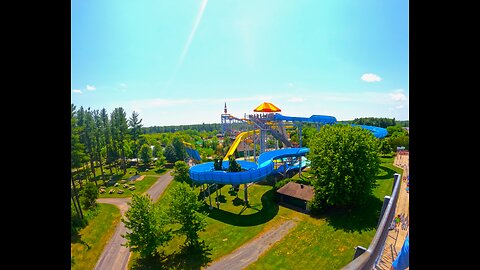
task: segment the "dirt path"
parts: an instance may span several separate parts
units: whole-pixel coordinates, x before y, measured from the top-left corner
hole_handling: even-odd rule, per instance
[[[282,239],[288,233],[290,229],[296,226],[295,220],[288,220],[277,227],[273,228],[238,248],[231,253],[223,257],[206,268],[206,270],[221,270],[225,269],[232,270],[239,270],[243,269],[255,261],[276,242]]]
[[[127,240],[120,235],[127,233],[127,230],[123,222],[119,222],[113,236],[109,242],[108,242],[94,268],[96,270],[108,270],[106,269],[122,270],[127,269],[128,260],[130,256],[130,252],[128,248],[122,246]],[[150,196],[155,203],[168,185],[173,179],[171,175],[171,170],[164,173],[166,174],[161,175],[152,187],[145,192],[150,195]],[[106,203],[116,205],[120,210],[122,217],[129,208],[128,203],[131,198],[100,198],[96,201],[99,203]]]

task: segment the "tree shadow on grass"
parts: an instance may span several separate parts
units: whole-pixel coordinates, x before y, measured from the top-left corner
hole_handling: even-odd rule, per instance
[[[227,202],[226,197],[225,195],[219,195],[218,197],[218,201],[221,203],[226,203]]]
[[[384,171],[385,171],[385,173],[379,176],[377,174],[376,179],[379,180],[387,180],[391,179],[393,174],[397,173],[396,171],[387,167],[380,165],[379,168]]]
[[[221,209],[215,208],[209,209],[209,205],[205,203],[200,210],[200,212],[207,212],[209,217],[220,221],[229,224],[236,226],[253,226],[265,223],[274,218],[277,214],[279,210],[278,205],[274,202],[273,198],[274,194],[274,190],[272,189],[263,194],[261,198],[262,205],[262,209],[257,212],[253,214],[247,215],[241,215],[246,208],[251,207],[248,205],[246,205],[239,214],[234,213],[226,211]],[[244,204],[243,200],[239,198],[236,198],[233,200],[234,206],[237,199],[237,203]]]
[[[154,172],[158,174],[161,174],[165,172],[166,170],[166,168],[162,167],[157,169],[154,171]]]
[[[212,261],[210,257],[212,249],[206,245],[204,241],[200,241],[197,245],[193,246],[181,246],[180,250],[168,255],[162,254],[156,256],[152,258],[141,258],[136,260],[133,265],[131,269],[135,270],[166,269],[188,269],[197,270],[201,269],[206,266]]]
[[[77,243],[81,244],[85,246],[88,251],[91,247],[88,243],[84,241],[79,233],[79,230],[81,229],[71,229],[71,243]],[[84,228],[86,226],[85,224]]]
[[[350,233],[353,232],[357,232],[361,233],[365,231],[368,231],[376,229],[380,214],[383,203],[380,199],[372,195],[371,195],[367,201],[364,206],[356,206],[348,208],[333,208],[329,209],[322,215],[331,226],[336,230],[342,230]]]

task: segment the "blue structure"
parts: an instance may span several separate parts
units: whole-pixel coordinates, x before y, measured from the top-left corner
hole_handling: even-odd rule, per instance
[[[283,149],[266,152],[260,155],[258,159],[258,163],[239,160],[237,161],[245,171],[237,172],[215,171],[213,166],[214,162],[209,162],[196,165],[191,167],[189,171],[190,178],[195,182],[199,184],[214,184],[212,183],[237,185],[260,181],[275,171],[274,166],[274,159],[279,159],[287,157],[300,157],[304,156],[309,152],[309,148],[303,148],[293,148]],[[223,161],[222,164],[223,169],[227,169],[230,161]]]
[[[221,116],[222,132],[225,137],[227,133],[233,134],[232,123],[244,124],[253,136],[253,155],[255,162],[236,160],[240,165],[244,171],[240,172],[226,172],[229,164],[226,156],[222,162],[222,170],[214,170],[214,162],[209,162],[200,164],[190,167],[189,174],[191,179],[198,184],[207,184],[208,192],[210,197],[210,185],[215,184],[227,184],[237,186],[244,183],[245,195],[245,202],[248,202],[247,195],[247,183],[257,182],[262,180],[272,173],[278,173],[286,175],[289,170],[297,170],[300,172],[306,165],[306,160],[301,158],[309,152],[309,148],[302,147],[302,128],[303,124],[314,124],[318,130],[321,126],[326,125],[337,124],[336,118],[332,116],[322,115],[313,115],[309,117],[301,117],[285,116],[279,113],[280,109],[272,104],[275,110],[263,108],[259,110],[262,105],[256,108],[254,112],[263,112],[260,114],[251,114],[242,118],[235,117],[227,113],[227,108],[225,102],[224,112]],[[279,140],[286,146],[281,150],[266,151],[266,146],[267,132],[271,134],[277,140],[277,149]],[[294,145],[288,138],[286,127],[297,126],[299,133],[299,145]],[[386,129],[378,127],[363,125],[359,126],[370,131],[377,138],[384,138],[388,133]],[[187,151],[190,156],[198,160],[195,156],[199,156],[197,151],[187,147]],[[275,170],[275,164],[274,160],[282,159],[283,164]],[[234,143],[229,151],[229,155],[233,153],[238,145]],[[257,161],[256,148],[257,143],[260,147],[260,154]],[[237,139],[241,139],[248,131],[244,131],[237,136]],[[289,163],[285,161],[285,157],[296,161],[296,163]]]
[[[194,149],[187,147],[185,147],[186,150],[188,155],[192,158],[196,160],[197,162],[201,161],[201,158],[198,151]]]

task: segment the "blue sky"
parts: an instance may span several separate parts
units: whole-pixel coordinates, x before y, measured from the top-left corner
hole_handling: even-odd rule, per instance
[[[133,111],[138,112],[144,126],[153,126],[218,123],[226,101],[229,113],[238,117],[252,113],[254,108],[266,100],[281,108],[283,115],[305,117],[313,115],[331,115],[342,121],[363,117],[382,117],[409,120],[409,88],[408,1],[404,0],[333,0],[329,1],[307,0],[279,0],[273,1],[251,0],[179,0],[175,1],[71,0],[71,102],[79,108],[106,109],[110,112],[117,107],[124,107],[129,118]]]

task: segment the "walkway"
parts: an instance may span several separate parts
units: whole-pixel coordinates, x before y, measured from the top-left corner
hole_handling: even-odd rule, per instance
[[[275,243],[282,239],[287,234],[291,228],[295,227],[296,223],[292,220],[288,220],[280,225],[280,226],[269,230],[253,240],[243,245],[224,257],[204,269],[207,270],[221,270],[225,269],[232,270],[239,270],[243,269],[255,261],[267,250]]]
[[[108,269],[123,270],[127,269],[130,253],[129,249],[122,245],[126,243],[126,239],[121,236],[127,232],[127,230],[123,222],[119,222],[113,236],[109,242],[108,242],[94,268],[96,270],[106,270]],[[144,193],[148,193],[155,203],[173,179],[171,175],[171,169],[164,174],[162,174],[152,187]],[[119,208],[122,216],[123,216],[129,207],[128,203],[131,198],[99,198],[96,202],[101,203],[115,204]]]
[[[395,216],[399,215],[399,214],[404,216],[404,222],[402,223],[395,229],[390,230],[387,236],[383,252],[380,260],[375,269],[386,270],[390,270],[391,265],[397,256],[403,245],[405,239],[409,231],[409,194],[406,190],[408,180],[406,179],[409,175],[409,154],[404,155],[396,155],[394,162],[395,166],[403,168],[402,179],[396,208],[395,212]]]

